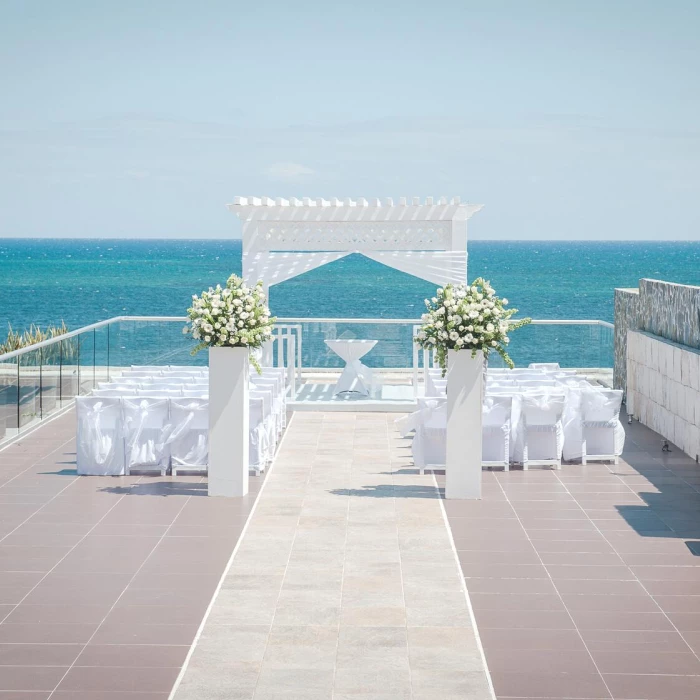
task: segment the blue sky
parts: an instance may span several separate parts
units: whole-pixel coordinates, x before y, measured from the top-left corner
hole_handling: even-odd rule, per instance
[[[240,234],[236,220],[223,206],[237,195],[302,196],[454,196],[487,206],[471,222],[470,237],[493,239],[700,239],[700,1],[542,0],[291,2],[192,0],[0,0],[0,236],[185,237],[228,237]]]

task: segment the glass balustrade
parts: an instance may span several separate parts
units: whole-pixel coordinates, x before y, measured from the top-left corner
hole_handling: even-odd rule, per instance
[[[191,354],[194,342],[182,332],[185,319],[174,317],[120,317],[71,332],[66,336],[15,352],[0,356],[0,444],[71,405],[76,396],[88,394],[102,382],[113,380],[132,365],[172,365],[205,366],[209,363],[206,349],[195,356]],[[325,381],[331,385],[346,363],[325,341],[344,340],[377,340],[376,344],[361,358],[362,363],[379,375],[390,377],[389,385],[411,387],[418,375],[414,370],[422,368],[424,353],[414,348],[413,337],[418,321],[365,319],[279,319],[275,334],[294,338],[294,342],[275,342],[267,360],[276,365],[290,366],[290,353],[294,356],[295,375],[302,385],[312,375],[335,375]],[[601,322],[548,321],[534,323],[513,333],[509,351],[517,366],[525,366],[532,362],[559,362],[560,366],[609,370],[613,364],[613,330],[611,325]],[[503,366],[502,360],[493,353],[489,366]]]

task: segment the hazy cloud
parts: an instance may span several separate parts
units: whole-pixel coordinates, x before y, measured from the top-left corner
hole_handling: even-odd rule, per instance
[[[314,171],[310,168],[301,164],[289,162],[277,162],[266,168],[264,172],[270,178],[274,180],[295,181],[300,181],[304,179],[308,176],[314,174]]]

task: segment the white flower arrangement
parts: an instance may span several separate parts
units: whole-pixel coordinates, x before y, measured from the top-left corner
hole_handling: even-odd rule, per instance
[[[242,278],[232,274],[223,288],[219,285],[192,297],[192,304],[187,313],[190,322],[183,329],[183,334],[190,334],[198,343],[192,351],[192,355],[208,347],[246,347],[256,349],[262,347],[263,343],[270,339],[276,318],[271,317],[264,292],[262,282],[258,282],[252,287],[247,286]],[[256,358],[251,354],[251,363],[260,371]]]
[[[508,367],[513,368],[514,364],[506,350],[509,341],[508,333],[529,323],[531,319],[510,320],[518,309],[506,309],[509,300],[499,298],[488,281],[478,277],[471,285],[461,284],[457,285],[449,284],[437,290],[436,296],[425,300],[427,311],[422,317],[422,324],[414,341],[422,347],[435,350],[438,363],[445,375],[448,350],[471,350],[473,358],[480,349],[487,359],[490,352],[498,352]]]

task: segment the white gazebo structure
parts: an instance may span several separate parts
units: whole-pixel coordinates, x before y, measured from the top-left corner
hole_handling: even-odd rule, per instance
[[[391,199],[290,199],[262,197],[237,197],[229,207],[242,222],[242,275],[250,284],[260,280],[268,288],[355,252],[375,261],[438,285],[465,283],[467,279],[467,222],[482,206],[462,204],[458,198],[400,198],[397,204]],[[481,493],[481,389],[483,361],[471,359],[471,353],[463,352],[450,369],[447,384],[447,496],[452,498],[479,498]],[[340,392],[359,388],[367,394],[366,385],[372,381],[371,371],[358,360],[377,342],[370,339],[333,340],[332,349],[348,362],[332,392],[334,400]],[[414,349],[414,390],[417,390],[417,353]],[[294,357],[293,341],[288,357]]]
[[[359,253],[378,262],[439,285],[466,282],[467,264],[467,222],[472,215],[481,209],[481,205],[462,204],[459,198],[402,198],[396,203],[391,199],[290,199],[262,197],[236,197],[233,204],[227,205],[242,221],[243,277],[251,283],[261,279],[267,288],[353,253]]]

